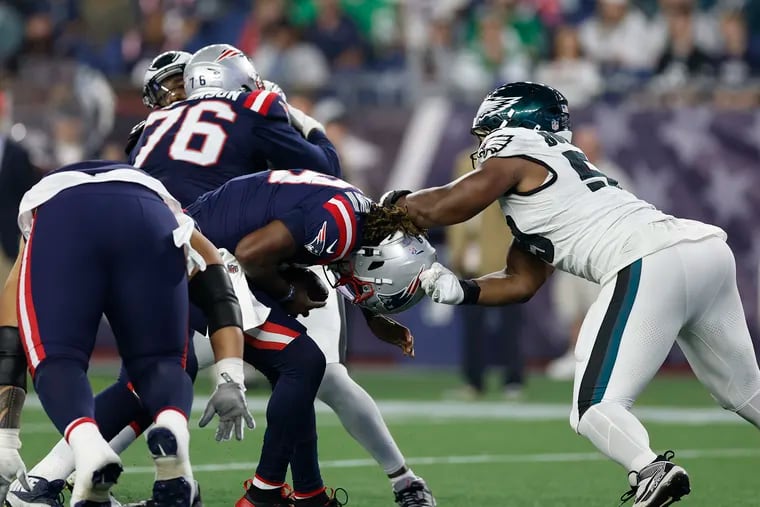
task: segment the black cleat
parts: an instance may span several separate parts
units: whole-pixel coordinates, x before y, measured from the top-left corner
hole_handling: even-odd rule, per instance
[[[690,493],[690,484],[688,475],[684,469],[670,461],[675,454],[671,451],[666,451],[663,455],[659,455],[654,461],[637,472],[629,472],[635,475],[636,485],[621,497],[621,501],[624,503],[633,498],[634,502],[633,507],[665,507],[671,505]]]
[[[394,491],[395,501],[399,507],[436,507],[436,501],[425,481],[418,477],[417,479],[407,482],[403,488],[398,490]]]

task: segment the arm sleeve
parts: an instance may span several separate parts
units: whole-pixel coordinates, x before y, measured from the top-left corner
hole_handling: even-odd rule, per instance
[[[277,98],[270,101],[257,101],[255,97],[249,108],[260,116],[263,120],[254,129],[253,136],[263,148],[267,159],[272,163],[274,169],[307,169],[337,177],[341,177],[341,172],[338,154],[332,143],[323,132],[315,130],[310,133],[309,138],[305,139],[296,129],[289,124],[287,112],[281,99]],[[262,102],[260,108],[257,102]]]

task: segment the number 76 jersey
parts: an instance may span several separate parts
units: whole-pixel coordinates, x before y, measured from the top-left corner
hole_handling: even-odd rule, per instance
[[[638,259],[679,242],[715,235],[725,237],[721,229],[695,221],[679,219],[669,216],[619,186],[617,182],[603,174],[590,162],[582,151],[557,134],[523,128],[508,127],[497,130],[485,138],[478,151],[479,164],[492,157],[505,158],[520,157],[542,165],[549,173],[542,185],[532,191],[523,193],[513,190],[499,198],[500,205],[517,244],[556,268],[598,283]]]

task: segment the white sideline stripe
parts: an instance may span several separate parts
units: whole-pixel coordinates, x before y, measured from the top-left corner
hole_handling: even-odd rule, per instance
[[[495,463],[506,464],[553,463],[607,461],[606,457],[598,453],[541,453],[539,454],[475,455],[429,457],[413,457],[406,460],[408,465],[451,465],[474,464],[491,464]],[[716,449],[701,449],[679,450],[676,456],[680,459],[709,458],[713,459],[746,458],[760,457],[760,449],[720,448]],[[246,470],[251,472],[257,466],[257,462],[231,462],[233,463],[193,465],[193,472],[217,472]],[[371,459],[320,460],[320,468],[344,468],[377,467],[377,462]],[[127,467],[124,473],[139,474],[155,473],[154,466],[142,466],[140,467]]]
[[[376,402],[385,419],[392,422],[416,420],[425,421],[429,424],[444,424],[459,420],[528,421],[568,421],[570,406],[563,404],[544,404],[492,402],[419,401],[404,400],[385,400]],[[642,421],[669,424],[685,425],[746,424],[744,420],[735,414],[718,408],[656,407],[639,407],[632,410]],[[56,432],[50,423],[35,422],[24,424],[23,434],[44,433]],[[248,397],[248,404],[255,417],[264,413],[268,399],[263,397]],[[208,396],[199,396],[194,399],[194,414],[199,414],[208,402]],[[32,410],[40,410],[41,406],[36,395],[29,395],[26,400],[25,408]],[[331,414],[332,412],[325,404],[318,402],[315,407],[318,414]],[[320,426],[332,426],[332,419],[318,421]]]

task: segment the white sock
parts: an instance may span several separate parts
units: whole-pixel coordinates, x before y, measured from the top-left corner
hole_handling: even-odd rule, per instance
[[[265,481],[258,476],[259,475],[254,475],[252,483],[256,488],[263,490],[272,490],[282,488],[283,484],[276,485]]]
[[[156,475],[155,480],[167,480],[179,477],[184,477],[192,486],[193,482],[193,476],[189,456],[189,440],[190,438],[187,419],[181,412],[173,409],[167,409],[160,412],[157,416],[152,431],[158,428],[165,428],[172,432],[177,442],[177,453],[176,457],[155,458],[154,462],[156,470]]]
[[[621,404],[603,402],[592,406],[585,412],[578,425],[578,433],[586,437],[604,454],[624,467],[628,471],[638,471],[654,460],[657,455],[649,448],[649,437],[647,431],[634,415]]]
[[[396,477],[389,478],[394,490],[398,490],[403,489],[410,483],[420,478],[414,474],[414,473],[411,469],[407,469],[404,473]]]
[[[31,469],[28,473],[29,476],[41,477],[49,481],[58,480],[58,479],[65,480],[74,470],[74,455],[68,443],[64,439],[60,439],[44,458]],[[18,482],[14,480],[14,484],[11,489],[16,490],[15,486]],[[34,486],[31,482],[29,486]]]
[[[389,431],[375,402],[366,391],[349,376],[344,365],[337,363],[331,363],[326,366],[325,373],[318,392],[317,397],[329,406],[336,414],[347,431],[382,467],[387,475],[397,471],[405,466],[405,460]]]
[[[90,500],[98,502],[104,502],[108,500],[108,491],[102,490],[94,491],[91,473],[109,463],[121,463],[118,456],[103,438],[94,420],[87,418],[80,418],[69,424],[64,433],[66,439],[73,453],[75,466],[79,473],[78,479],[75,483],[71,498],[71,506],[82,500]]]

